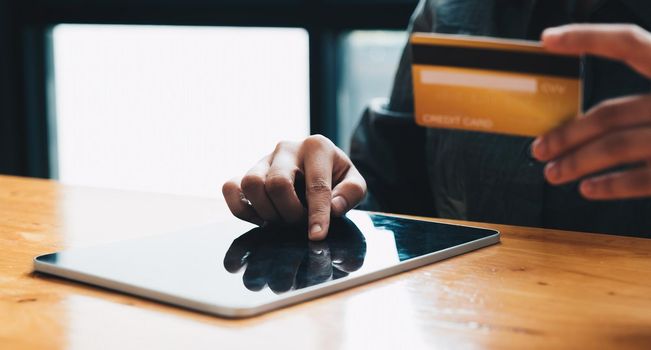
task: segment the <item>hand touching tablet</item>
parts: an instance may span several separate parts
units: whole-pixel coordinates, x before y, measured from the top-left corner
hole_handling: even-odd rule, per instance
[[[266,222],[280,222],[295,223],[307,217],[309,238],[313,240],[322,240],[327,236],[331,215],[338,218],[354,207],[363,199],[366,192],[366,182],[346,154],[328,139],[320,135],[313,135],[300,142],[280,142],[272,153],[263,158],[241,178],[232,179],[223,185],[222,191],[231,212],[239,218],[260,225]],[[305,188],[295,189],[299,177],[305,177]],[[300,202],[301,190],[305,193],[307,209]]]

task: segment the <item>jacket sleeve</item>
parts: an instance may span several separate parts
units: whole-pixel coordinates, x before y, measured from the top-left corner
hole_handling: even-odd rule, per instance
[[[360,208],[369,210],[430,216],[435,216],[427,172],[425,152],[425,133],[423,129],[416,126],[410,113],[396,112],[386,109],[386,99],[377,99],[372,102],[364,113],[361,120],[354,133],[351,145],[351,159],[366,180],[368,188],[368,193]]]

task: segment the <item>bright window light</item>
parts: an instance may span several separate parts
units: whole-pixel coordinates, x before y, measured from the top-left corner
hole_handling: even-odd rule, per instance
[[[282,139],[297,140],[309,134],[309,56],[307,31],[299,28],[256,28],[61,24],[53,28],[53,106],[51,110],[53,174],[65,184],[212,197],[221,196],[221,184],[229,178],[243,173],[264,155],[272,151],[276,142]]]

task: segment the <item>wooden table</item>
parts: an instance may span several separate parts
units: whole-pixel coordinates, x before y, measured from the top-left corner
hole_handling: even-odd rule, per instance
[[[651,349],[651,240],[498,225],[484,225],[501,230],[503,243],[380,281],[243,321],[222,319],[105,290],[32,273],[32,257],[46,252],[165,232],[210,222],[226,214],[222,200],[70,187],[49,181],[0,176],[0,349],[84,349],[105,348],[150,349],[288,349],[331,349],[498,348]]]

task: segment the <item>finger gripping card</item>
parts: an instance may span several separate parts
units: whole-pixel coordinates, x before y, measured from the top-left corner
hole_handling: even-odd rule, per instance
[[[537,42],[425,33],[415,33],[411,36],[412,68],[414,91],[415,115],[417,124],[427,127],[459,129],[528,136],[538,136],[575,117],[580,111],[582,95],[579,57],[549,53]]]

